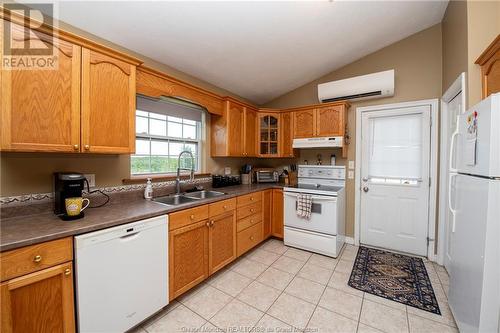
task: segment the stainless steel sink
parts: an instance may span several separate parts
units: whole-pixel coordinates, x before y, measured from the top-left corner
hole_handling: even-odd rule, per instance
[[[161,203],[168,205],[178,205],[193,202],[199,200],[199,198],[185,197],[187,196],[181,195],[172,195],[170,196],[166,196],[154,198],[153,201]]]
[[[198,199],[204,199],[216,197],[220,196],[225,195],[225,193],[216,191],[211,191],[204,190],[202,191],[187,193],[185,193],[184,196],[189,198]]]

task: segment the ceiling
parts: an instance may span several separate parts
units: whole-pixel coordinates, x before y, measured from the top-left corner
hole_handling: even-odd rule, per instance
[[[315,79],[408,36],[440,22],[447,6],[447,1],[364,1],[250,2],[231,2],[103,1],[72,1],[58,3],[59,19],[77,27],[241,96],[260,105]]]

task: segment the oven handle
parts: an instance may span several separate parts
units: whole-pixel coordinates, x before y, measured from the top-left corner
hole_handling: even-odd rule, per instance
[[[337,197],[325,196],[315,195],[311,194],[313,200],[320,201],[326,201],[335,202],[337,201]],[[284,195],[287,196],[297,199],[298,194],[296,193],[288,192],[284,192]]]

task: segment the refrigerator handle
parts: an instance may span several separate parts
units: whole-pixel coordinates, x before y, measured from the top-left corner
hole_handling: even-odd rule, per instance
[[[449,209],[452,213],[451,230],[453,234],[455,232],[456,212],[452,205],[452,183],[455,176],[457,176],[457,174],[450,173],[449,177],[448,188],[448,203]]]
[[[456,125],[456,129],[452,135],[451,140],[449,156],[449,172],[453,173],[457,173],[458,171],[453,165],[454,158],[453,154],[455,149],[454,150],[456,139],[456,138],[459,134],[458,130],[459,122],[459,118],[457,115]]]

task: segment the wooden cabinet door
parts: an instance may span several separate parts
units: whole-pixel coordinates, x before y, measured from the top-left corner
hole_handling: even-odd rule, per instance
[[[284,223],[283,221],[284,217],[283,208],[284,210],[283,203],[284,205],[283,198],[283,191],[280,189],[273,189],[272,207],[272,235],[276,237],[283,238],[284,234]]]
[[[135,149],[135,111],[136,67],[123,61],[83,48],[82,53],[82,140],[83,152],[100,153],[133,153]]]
[[[182,294],[207,278],[209,274],[208,268],[209,246],[208,232],[209,226],[208,220],[204,220],[169,232],[169,294],[171,300]]]
[[[227,114],[227,146],[228,156],[243,156],[244,152],[244,107],[238,104],[230,102],[226,102],[229,103]]]
[[[320,108],[316,110],[316,131],[315,136],[323,137],[326,136],[344,136],[344,117],[343,106],[333,106],[331,107]]]
[[[262,203],[263,207],[263,238],[265,239],[271,236],[272,230],[271,231],[272,209],[272,190],[267,190],[263,191],[263,199]]]
[[[292,121],[292,114],[289,112],[285,112],[281,114],[281,120],[280,124],[281,128],[280,135],[281,133],[281,157],[294,157],[294,152],[292,146],[293,142]]]
[[[245,107],[245,117],[244,121],[245,127],[244,125],[245,130],[244,137],[244,148],[245,146],[244,156],[253,157],[257,155],[257,144],[256,139],[257,131],[256,126],[257,128],[257,112],[254,110]]]
[[[16,151],[73,152],[80,151],[80,82],[81,48],[65,41],[56,39],[40,33],[38,37],[28,41],[34,45],[43,44],[40,39],[47,43],[54,45],[54,54],[57,58],[56,67],[52,69],[14,70],[2,70],[0,75],[1,87],[1,140],[0,144],[1,150]],[[13,43],[24,43],[23,28],[12,23],[12,35]],[[0,50],[1,57],[4,50]]]
[[[315,109],[309,109],[311,110],[295,111],[293,113],[293,138],[309,138],[314,136],[315,132]]]
[[[6,281],[1,284],[1,333],[48,332],[75,332],[72,264],[69,262]]]
[[[258,155],[261,157],[280,157],[280,115],[277,113],[260,113],[258,117],[258,134],[259,138],[258,151]]]
[[[212,274],[225,266],[236,258],[236,215],[234,210],[232,212],[216,216],[210,219],[209,238],[209,274]]]

